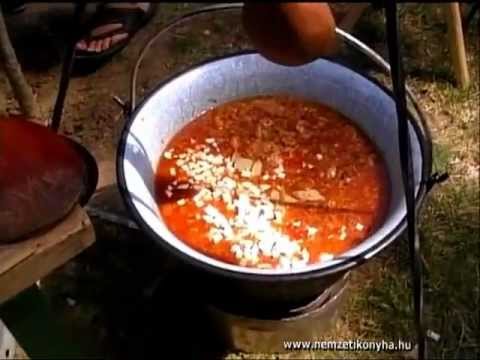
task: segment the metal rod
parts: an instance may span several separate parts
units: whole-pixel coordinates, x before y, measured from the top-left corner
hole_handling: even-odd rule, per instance
[[[412,269],[413,287],[413,291],[418,349],[418,359],[421,360],[425,359],[426,352],[425,343],[425,334],[423,322],[423,284],[422,263],[420,246],[420,242],[417,230],[415,199],[415,185],[409,131],[407,117],[407,108],[404,69],[403,69],[398,22],[397,7],[395,1],[385,1],[386,13],[387,36],[390,62],[391,66],[391,74],[398,120],[398,134],[400,153],[400,159],[402,167],[402,174],[405,196],[407,211],[407,230]]]
[[[74,60],[76,42],[78,41],[79,36],[80,21],[86,7],[86,3],[80,2],[75,4],[74,14],[72,23],[72,27],[70,30],[70,35],[68,38],[63,62],[58,93],[51,120],[50,126],[54,131],[58,131],[62,118],[65,100],[70,80],[71,73]]]

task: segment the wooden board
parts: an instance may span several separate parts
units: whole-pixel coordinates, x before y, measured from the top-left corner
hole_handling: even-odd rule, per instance
[[[92,244],[95,240],[95,234],[89,218],[85,211],[78,206],[62,221],[49,230],[24,241],[12,244],[0,246],[0,304],[11,298],[23,290],[29,287],[58,267],[64,264]]]

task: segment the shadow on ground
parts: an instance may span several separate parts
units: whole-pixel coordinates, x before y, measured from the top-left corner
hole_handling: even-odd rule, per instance
[[[89,334],[99,354],[114,359],[144,358],[160,354],[166,358],[201,358],[212,359],[225,350],[212,334],[213,330],[205,313],[202,301],[202,287],[195,274],[170,258],[159,248],[137,231],[96,224],[97,241],[95,245],[55,274],[46,279],[42,286],[56,309],[61,309],[62,316],[72,331],[82,337]]]

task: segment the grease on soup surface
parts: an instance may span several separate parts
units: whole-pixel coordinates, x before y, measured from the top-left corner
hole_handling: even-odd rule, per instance
[[[383,220],[388,202],[388,179],[384,162],[371,142],[353,123],[340,114],[323,105],[287,96],[264,96],[233,101],[205,112],[178,132],[169,143],[158,165],[156,181],[156,196],[160,212],[167,226],[177,237],[196,250],[222,261],[248,267],[269,268],[297,268],[313,263],[327,261],[350,249],[369,236]]]

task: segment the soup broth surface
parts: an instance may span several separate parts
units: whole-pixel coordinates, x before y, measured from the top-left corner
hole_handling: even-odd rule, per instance
[[[191,247],[209,256],[226,262],[248,267],[289,269],[326,261],[350,249],[369,236],[383,220],[388,203],[388,179],[384,161],[367,136],[349,120],[337,112],[320,104],[288,96],[263,96],[234,101],[214,108],[197,117],[176,134],[166,148],[158,164],[156,180],[156,198],[161,215],[170,231]]]

